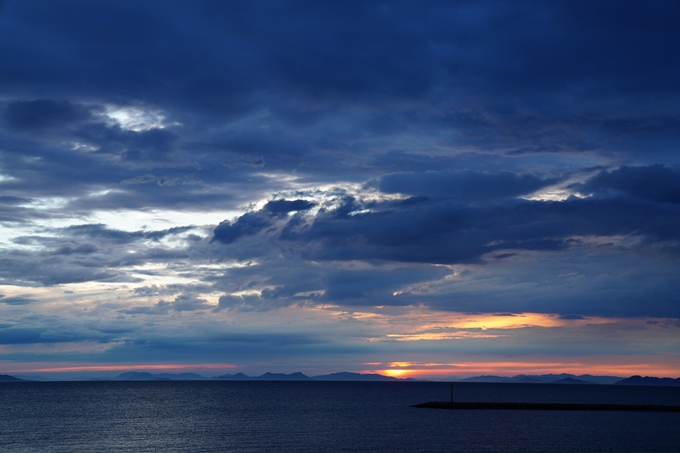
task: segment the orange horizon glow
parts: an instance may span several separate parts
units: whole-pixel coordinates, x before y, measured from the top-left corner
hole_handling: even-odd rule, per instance
[[[680,378],[680,361],[666,357],[664,363],[637,362],[631,357],[588,357],[593,363],[583,360],[571,362],[557,362],[548,358],[544,361],[539,360],[515,361],[500,360],[485,362],[466,360],[454,363],[448,362],[415,362],[403,361],[381,362],[363,362],[365,369],[355,371],[361,373],[375,373],[387,376],[402,378],[441,379],[449,377],[460,378],[483,375],[510,376],[520,374],[558,374],[565,373],[577,375],[587,374],[620,376],[625,377],[636,375]],[[132,371],[187,371],[240,369],[247,370],[250,365],[222,364],[211,363],[203,364],[137,364],[133,365],[117,364],[69,365],[37,363],[32,364],[0,363],[0,373],[58,373],[81,372]],[[264,364],[258,364],[257,368],[261,368]],[[327,372],[336,372],[339,370],[330,370]],[[268,371],[277,372],[276,368]],[[306,372],[303,366],[300,371]],[[627,359],[629,363],[621,363]]]
[[[439,363],[423,363],[393,362],[386,365],[390,368],[361,370],[360,373],[375,373],[393,377],[406,378],[433,378],[456,377],[463,378],[481,375],[488,375],[511,376],[521,374],[539,375],[543,374],[606,375],[626,377],[635,375],[679,378],[680,374],[680,365],[640,363],[634,364],[591,364],[579,362],[572,363],[554,362],[483,362]]]

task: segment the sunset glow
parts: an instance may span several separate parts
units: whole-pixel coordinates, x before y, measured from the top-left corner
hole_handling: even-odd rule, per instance
[[[621,361],[616,358],[608,358],[609,363],[596,363],[592,360],[575,362],[568,361],[562,362],[553,362],[546,357],[546,361],[536,361],[532,360],[520,361],[437,363],[419,363],[399,362],[390,364],[393,368],[381,370],[366,370],[362,372],[383,374],[395,377],[405,377],[440,380],[448,378],[457,379],[481,375],[512,376],[521,374],[532,375],[567,373],[577,375],[587,374],[613,376],[652,375],[661,376],[673,376],[680,375],[680,363],[669,366],[666,362],[671,358],[660,358],[658,363],[648,362],[639,363],[640,358],[630,358],[627,363]]]

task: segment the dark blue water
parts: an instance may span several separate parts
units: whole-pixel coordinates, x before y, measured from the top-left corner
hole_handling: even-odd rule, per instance
[[[421,402],[449,399],[449,387],[446,383],[270,382],[104,382],[12,383],[0,384],[0,452],[399,452],[680,452],[680,413],[446,410],[416,409],[408,406]],[[680,404],[680,388],[513,384],[467,384],[455,385],[455,398],[460,401],[503,401]]]

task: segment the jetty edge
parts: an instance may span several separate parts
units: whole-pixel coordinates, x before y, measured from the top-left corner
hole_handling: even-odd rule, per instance
[[[413,405],[410,407],[420,408],[443,409],[472,409],[495,410],[549,410],[572,411],[629,411],[652,412],[680,412],[680,406],[664,405],[617,404],[564,403],[532,403],[510,402],[455,402],[437,401]]]

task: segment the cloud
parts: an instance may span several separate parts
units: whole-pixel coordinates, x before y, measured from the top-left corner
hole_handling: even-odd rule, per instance
[[[593,194],[600,196],[623,195],[652,202],[680,204],[680,171],[661,164],[634,167],[624,166],[608,171],[602,171],[584,183],[575,187],[582,193]]]
[[[273,214],[285,214],[296,211],[305,211],[310,209],[317,204],[307,201],[303,200],[296,200],[292,201],[286,200],[275,200],[269,202],[264,206],[263,210],[269,212]]]
[[[167,236],[180,234],[195,228],[192,226],[175,227],[164,230],[152,231],[140,231],[130,232],[109,228],[103,224],[85,224],[83,225],[75,225],[64,228],[61,231],[69,236],[81,238],[86,237],[120,244],[124,244],[142,240],[148,240],[157,241]]]
[[[146,184],[155,182],[159,186],[172,186],[177,185],[183,183],[177,178],[156,177],[155,175],[149,174],[144,175],[122,181],[121,184],[126,185]]]
[[[15,305],[24,305],[31,304],[37,301],[34,299],[20,296],[14,297],[7,297],[3,295],[0,295],[0,304]]]
[[[204,310],[214,308],[214,305],[209,304],[205,299],[202,299],[190,294],[179,294],[173,301],[169,302],[164,300],[160,300],[152,306],[136,306],[119,311],[122,313],[130,315],[163,315],[168,313],[171,311],[178,312]]]
[[[191,295],[185,295],[183,294],[176,297],[170,305],[172,310],[179,311],[192,311],[213,308],[213,306],[203,299],[201,299]],[[162,300],[159,304],[161,305]]]
[[[330,301],[342,303],[352,299],[364,299],[377,296],[391,296],[394,291],[402,288],[410,283],[419,282],[425,279],[431,279],[442,276],[448,273],[445,269],[435,273],[432,269],[403,268],[391,269],[370,269],[351,271],[336,271],[326,277],[325,285],[326,289],[325,298]]]
[[[54,22],[54,4],[15,5],[8,19],[18,26],[4,31],[17,45],[2,51],[6,67],[1,82],[14,99],[17,93],[52,93],[55,99],[43,115],[57,109],[64,98],[74,106],[78,99],[131,100],[132,105],[163,107],[171,121],[183,115],[208,128],[239,118],[239,133],[222,132],[214,146],[241,140],[248,148],[256,136],[279,122],[287,127],[270,138],[278,144],[294,130],[309,132],[304,136],[325,137],[327,145],[340,138],[327,121],[351,126],[354,147],[367,138],[392,135],[433,136],[440,146],[445,143],[518,153],[570,153],[622,147],[642,155],[640,138],[661,134],[666,140],[656,152],[670,153],[679,138],[673,125],[679,116],[672,106],[678,72],[667,44],[679,37],[672,20],[680,11],[668,2],[651,7],[630,6],[611,19],[612,4],[551,3],[533,2],[513,6],[499,1],[412,4],[402,1],[387,7],[374,1],[358,5],[312,5],[293,1],[274,9],[257,0],[244,6],[206,4],[164,6],[162,14],[154,3],[122,6],[105,3],[87,9],[61,4],[62,20]],[[279,148],[280,155],[272,161],[262,153],[217,159],[228,166],[271,165],[309,153]],[[56,64],[65,50],[77,58],[88,56],[90,64],[77,68]],[[153,149],[168,149],[171,135],[153,138]],[[176,26],[178,18],[193,25],[179,33]],[[101,23],[97,31],[76,26],[81,23]],[[132,150],[124,155],[132,161],[146,152]],[[240,44],[218,49],[210,44],[216,41]],[[62,106],[57,118],[76,118]],[[163,159],[163,153],[150,150],[146,158]],[[649,114],[641,117],[636,105],[646,104]],[[621,43],[637,43],[622,54]],[[628,133],[627,140],[618,139],[622,130]],[[608,22],[589,18],[610,17]]]
[[[578,315],[568,315],[564,314],[566,315],[560,315],[560,319],[571,320],[581,320],[586,319],[582,316]]]
[[[307,211],[317,204],[303,200],[274,200],[268,202],[260,211],[248,213],[241,216],[235,221],[231,222],[226,220],[220,223],[213,231],[213,235],[211,242],[216,241],[226,244],[230,244],[242,237],[251,236],[255,235],[269,228],[274,224],[276,217],[293,212],[302,211]]]
[[[74,360],[131,363],[142,360],[271,360],[283,367],[312,361],[310,351],[336,365],[339,355],[373,361],[375,357],[470,350],[488,352],[493,340],[419,341],[407,346],[375,345],[404,313],[430,310],[442,318],[455,311],[498,314],[551,313],[555,322],[579,324],[593,316],[678,316],[677,258],[680,254],[679,81],[680,6],[675,3],[501,1],[283,2],[46,1],[2,2],[0,62],[0,283],[14,288],[0,302],[8,323],[7,344],[61,343],[50,352],[4,354],[6,360]],[[636,340],[645,336],[590,326],[585,340],[577,329],[544,347],[546,338],[566,329],[529,327],[497,347],[506,352],[587,350],[593,345],[626,353],[633,343],[646,354],[678,346],[661,335],[643,348]],[[645,328],[670,333],[673,325],[662,320]],[[561,201],[526,200],[536,191]],[[608,336],[625,339],[615,346]]]
[[[47,99],[30,101],[22,101],[18,100],[12,101],[6,104],[2,113],[2,118],[11,129],[23,132],[35,132],[47,129],[64,128],[81,123],[91,121],[93,117],[90,111],[86,108],[82,106],[72,104],[68,101],[55,101]]]
[[[10,205],[27,204],[32,202],[33,200],[25,198],[20,197],[3,195],[4,196],[0,196],[0,204],[3,205]]]
[[[141,164],[154,162],[165,166],[176,165],[172,157],[178,150],[180,138],[175,132],[164,126],[155,124],[148,128],[136,129],[125,129],[120,122],[114,121],[106,115],[107,106],[100,104],[86,104],[42,99],[33,101],[17,100],[5,103],[2,115],[4,132],[19,143],[40,149],[39,143],[48,143],[54,147],[69,151],[76,156],[84,151],[94,152],[117,157],[121,163]]]
[[[60,255],[84,254],[88,254],[95,253],[101,249],[96,244],[88,243],[81,243],[83,244],[65,245],[54,251],[55,254]]]
[[[390,261],[447,264],[482,262],[488,253],[499,251],[501,257],[511,257],[514,250],[563,250],[581,244],[583,237],[597,236],[606,237],[623,236],[641,238],[649,244],[680,240],[675,226],[680,220],[680,211],[675,206],[625,198],[571,198],[559,202],[512,199],[516,194],[542,186],[530,177],[531,187],[520,190],[506,189],[506,201],[492,199],[487,203],[465,204],[458,200],[414,198],[400,201],[368,202],[349,197],[331,209],[322,209],[315,216],[301,215],[275,224],[267,209],[245,214],[234,222],[223,222],[214,231],[212,240],[230,245],[243,237],[255,235],[268,229],[271,240],[284,247],[287,242],[294,245],[306,259],[341,260],[386,260]],[[492,189],[484,188],[483,195],[469,195],[474,200],[482,200],[492,194],[500,198],[505,182],[518,179],[504,174],[500,179],[503,183]],[[474,192],[478,180],[474,179],[469,191]],[[239,256],[247,256],[247,249],[241,248]],[[489,182],[488,175],[483,175],[482,181]],[[673,250],[672,244],[667,244],[669,252]],[[425,186],[426,193],[432,193],[430,188]]]
[[[13,284],[38,283],[48,286],[70,283],[93,281],[135,280],[120,272],[110,269],[109,264],[96,259],[85,261],[69,260],[60,254],[48,258],[39,253],[14,253],[5,254],[0,260],[0,280],[5,284]],[[67,255],[78,256],[71,253]]]
[[[143,286],[135,288],[133,292],[135,297],[146,297],[165,296],[174,295],[180,293],[203,293],[212,291],[211,285],[204,284],[200,285],[168,284],[170,285],[157,285]]]
[[[255,295],[249,296],[240,296],[224,295],[219,298],[218,306],[215,311],[225,310],[238,312],[261,311],[266,311],[274,308],[271,304],[264,300],[260,297]]]
[[[430,171],[418,173],[412,172],[393,173],[380,178],[378,188],[385,193],[402,193],[417,196],[425,196],[437,198],[451,198],[461,201],[474,201],[500,199],[529,194],[547,186],[555,184],[558,180],[554,179],[542,180],[533,175],[519,175],[506,171],[495,174],[469,170],[455,171],[448,170],[444,171]]]
[[[239,166],[261,167],[265,165],[265,160],[261,157],[240,157],[240,158],[222,161],[221,164],[231,169],[233,169]]]
[[[211,241],[218,241],[225,244],[229,244],[244,236],[251,236],[257,234],[272,224],[265,218],[249,213],[238,218],[235,222],[223,221],[213,230],[213,237]]]
[[[60,228],[51,228],[40,235],[20,236],[13,238],[12,243],[28,248],[7,250],[0,259],[0,278],[7,282],[38,282],[47,286],[69,283],[92,281],[138,281],[139,277],[130,275],[123,269],[148,263],[182,258],[187,256],[187,251],[162,245],[161,239],[181,235],[195,228],[191,226],[177,227],[164,230],[138,231],[126,231],[109,228],[102,224],[86,224]],[[130,253],[131,247],[134,253]]]

